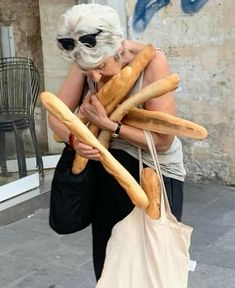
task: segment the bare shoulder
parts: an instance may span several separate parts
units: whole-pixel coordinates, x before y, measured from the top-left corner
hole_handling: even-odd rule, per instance
[[[169,75],[170,74],[169,67],[166,55],[164,53],[162,50],[156,49],[155,54],[153,58],[145,70],[143,87],[153,82]]]
[[[74,110],[77,106],[81,97],[84,85],[85,80],[85,76],[83,75],[78,67],[75,63],[72,63],[69,68],[67,75],[59,91],[59,98],[72,110]]]
[[[80,69],[79,68],[76,63],[71,63],[71,64],[68,71],[67,75],[64,82],[69,82],[69,85],[80,85],[77,83],[82,82],[83,82],[85,77],[84,76]]]
[[[150,63],[145,70],[143,82],[143,87],[147,86],[153,82],[163,78],[169,75],[170,74],[168,62],[166,57],[164,53],[160,50],[156,49],[156,51],[154,57],[151,61]],[[152,99],[153,100],[148,100],[145,104],[145,109],[149,110],[153,110],[165,112],[174,115],[176,114],[176,105],[173,93],[170,92],[160,97]]]
[[[142,43],[141,43],[131,40],[125,40],[126,46],[128,49],[129,50],[132,52],[137,53],[146,45]]]
[[[149,84],[153,82],[169,75],[170,74],[169,69],[167,58],[165,54],[161,49],[157,48],[156,48],[154,57],[153,58],[145,69],[144,74],[144,79],[143,86],[149,85]],[[126,43],[127,47],[129,51],[132,55],[132,58],[147,45],[145,44],[144,44],[129,40],[127,40]],[[131,60],[133,59],[128,59]]]

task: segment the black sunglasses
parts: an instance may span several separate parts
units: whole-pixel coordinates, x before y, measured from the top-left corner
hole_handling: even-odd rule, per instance
[[[86,47],[91,48],[96,46],[96,36],[103,32],[103,31],[99,29],[97,33],[89,34],[81,36],[78,40],[79,42],[83,43]],[[67,51],[71,51],[75,48],[76,44],[76,40],[72,38],[59,38],[58,36],[57,41],[63,49]]]

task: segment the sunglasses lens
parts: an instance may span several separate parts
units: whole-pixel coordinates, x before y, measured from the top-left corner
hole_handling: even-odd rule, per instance
[[[87,47],[92,48],[90,47],[95,47],[96,43],[96,39],[94,35],[83,35],[85,36],[81,36],[79,39],[79,41],[85,45]]]
[[[57,39],[58,43],[61,45],[64,50],[71,51],[75,48],[75,40],[71,38],[60,38],[62,39]]]
[[[83,43],[86,47],[91,48],[96,46],[96,36],[100,34],[100,33],[104,31],[100,30],[98,30],[98,32],[93,34],[88,34],[80,37],[79,40],[82,44]]]

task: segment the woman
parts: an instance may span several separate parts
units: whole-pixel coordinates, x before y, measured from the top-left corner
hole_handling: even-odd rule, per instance
[[[72,61],[68,74],[59,92],[59,98],[74,112],[80,104],[78,111],[80,117],[104,130],[108,130],[116,136],[111,142],[110,151],[119,162],[139,181],[139,165],[137,147],[142,147],[144,164],[148,166],[154,167],[151,157],[148,151],[144,131],[122,124],[113,122],[108,118],[104,109],[95,94],[106,82],[128,64],[145,45],[124,39],[118,15],[111,7],[95,4],[82,4],[74,6],[63,15],[57,40],[58,46],[64,56]],[[127,195],[113,177],[106,172],[99,161],[99,151],[77,139],[71,139],[70,131],[49,114],[49,127],[66,142],[71,144],[74,150],[81,156],[95,162],[93,169],[97,180],[95,193],[96,197],[92,226],[93,242],[93,256],[95,272],[97,280],[100,278],[104,262],[106,245],[114,225],[129,214],[134,207]],[[183,165],[182,147],[178,138],[173,136],[153,133],[154,140],[159,156],[159,160],[172,212],[180,222],[182,213],[183,195],[183,184],[185,173]],[[159,79],[169,75],[169,69],[165,55],[160,49],[156,49],[155,55],[136,83],[132,91],[140,89]],[[144,109],[160,111],[175,115],[176,111],[175,102],[172,93],[168,93],[164,96],[147,101],[144,105]],[[88,81],[90,93],[82,100],[83,89]]]

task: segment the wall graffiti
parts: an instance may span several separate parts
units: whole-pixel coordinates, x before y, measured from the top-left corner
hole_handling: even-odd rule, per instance
[[[137,0],[134,11],[133,19],[133,23],[132,23],[134,31],[136,32],[140,32],[144,31],[154,14],[163,7],[168,5],[170,1],[171,0]]]
[[[162,8],[166,6],[170,3],[170,0],[137,0],[135,7],[132,22],[133,31],[139,33],[144,31],[155,13]],[[189,14],[197,13],[208,0],[181,0],[181,6],[184,13]]]
[[[198,12],[202,7],[208,0],[181,0],[181,4],[182,10],[185,12],[183,13],[192,14]]]

